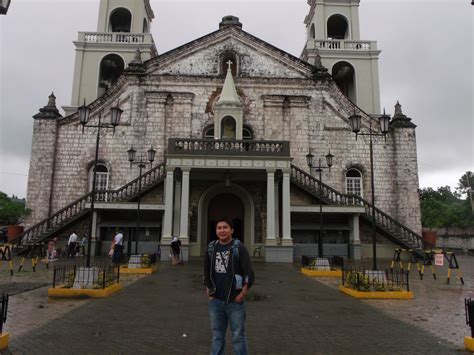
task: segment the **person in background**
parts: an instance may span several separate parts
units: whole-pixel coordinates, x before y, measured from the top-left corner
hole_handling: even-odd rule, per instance
[[[57,241],[57,237],[54,237],[53,239],[48,242],[47,249],[47,257],[48,261],[54,261],[58,260],[56,251],[55,244]]]
[[[112,260],[113,263],[121,263],[123,260],[123,251],[124,247],[123,244],[124,240],[123,235],[120,230],[117,230],[117,232],[114,238],[113,243],[114,246]]]
[[[171,244],[172,254],[171,259],[172,257],[172,265],[181,264],[180,260],[181,242],[178,237],[174,237],[172,240]]]
[[[75,256],[76,255],[76,251],[77,241],[78,237],[74,230],[73,232],[70,236],[68,242],[68,255],[67,253],[68,258],[71,258]]]

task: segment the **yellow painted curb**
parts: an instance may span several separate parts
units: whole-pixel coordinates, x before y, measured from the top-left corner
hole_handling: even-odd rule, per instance
[[[9,333],[7,332],[3,332],[5,333],[0,333],[0,350],[3,350],[7,348],[8,347],[9,339]]]
[[[121,266],[120,269],[120,273],[123,274],[151,274],[157,271],[157,265],[153,265],[153,266],[146,268],[129,268],[126,266]]]
[[[359,291],[340,285],[339,287],[340,291],[355,298],[362,299],[403,299],[408,300],[414,298],[414,295],[412,291],[373,291],[365,292]]]
[[[314,277],[342,277],[342,270],[313,270],[306,268],[301,267],[301,273],[302,273],[307,276]]]
[[[464,337],[464,341],[465,347],[468,351],[474,352],[474,338],[465,336],[467,337]]]
[[[123,287],[123,283],[116,283],[104,289],[82,289],[64,288],[64,286],[60,286],[55,288],[48,289],[48,296],[56,298],[103,298],[108,297],[114,293],[120,291]]]

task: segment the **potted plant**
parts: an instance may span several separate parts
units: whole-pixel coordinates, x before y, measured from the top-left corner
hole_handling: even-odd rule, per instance
[[[30,212],[25,206],[24,202],[12,200],[4,193],[0,191],[0,224],[8,225],[8,240],[11,240],[23,232],[23,227],[19,225]]]

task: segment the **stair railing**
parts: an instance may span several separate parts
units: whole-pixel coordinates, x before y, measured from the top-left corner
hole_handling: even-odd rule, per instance
[[[323,183],[303,170],[293,165],[291,167],[291,179],[302,188],[308,190],[318,197],[323,199],[323,201],[335,204],[362,206],[365,208],[365,217],[372,222],[372,209],[375,209],[375,224],[390,233],[396,238],[400,239],[413,248],[418,249],[423,249],[423,241],[421,236],[412,230],[396,220],[361,197],[356,195],[343,194]],[[320,184],[322,188],[322,196],[319,196],[319,188]]]
[[[93,193],[89,192],[77,200],[71,203],[49,217],[34,225],[16,238],[18,244],[23,244],[33,242],[39,236],[47,232],[59,227],[67,221],[85,211],[89,209],[89,205]],[[96,201],[115,202],[125,201],[131,199],[164,177],[166,173],[164,163],[154,167],[141,175],[141,191],[139,191],[139,184],[140,176],[116,190],[96,191]]]

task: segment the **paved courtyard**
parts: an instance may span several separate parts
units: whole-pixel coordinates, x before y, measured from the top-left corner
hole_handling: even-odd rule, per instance
[[[101,300],[55,301],[48,300],[45,287],[12,295],[9,316],[5,329],[11,333],[10,347],[5,354],[48,354],[52,353],[97,354],[160,353],[204,354],[209,352],[210,334],[206,300],[202,285],[201,261],[194,261],[176,268],[162,262],[158,273],[144,277],[124,277],[126,285],[124,290],[110,298]],[[359,301],[344,295],[334,288],[333,281],[318,281],[299,274],[297,265],[290,265],[255,263],[257,279],[255,287],[251,290],[247,304],[247,328],[251,353],[293,354],[463,354],[462,340],[453,339],[449,342],[436,331],[427,332],[437,320],[448,322],[453,319],[463,319],[462,303],[448,315],[443,308],[418,308],[426,294],[414,301]],[[472,293],[472,282],[463,288],[455,284],[445,295],[461,299],[466,289]],[[415,319],[424,326],[418,326],[406,319],[407,311]],[[46,279],[49,272],[45,270],[37,276]],[[7,284],[7,277],[2,274],[0,284]],[[440,305],[446,301],[439,299],[433,303]],[[31,281],[34,277],[22,277]],[[229,345],[227,353],[232,353]]]

